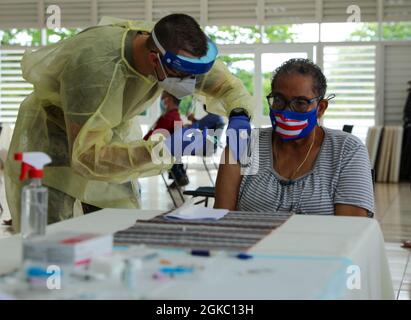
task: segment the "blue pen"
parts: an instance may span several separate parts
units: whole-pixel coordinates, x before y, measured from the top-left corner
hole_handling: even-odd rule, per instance
[[[164,267],[160,268],[160,272],[169,274],[178,273],[191,273],[195,270],[193,268],[183,267],[180,266],[176,267]]]
[[[246,260],[251,259],[254,257],[250,254],[241,252],[239,253],[228,253],[228,256],[231,257],[236,258],[242,260]]]
[[[243,260],[247,260],[253,258],[253,256],[249,254],[245,253],[239,253],[234,256],[237,258]]]
[[[198,256],[209,257],[211,254],[209,250],[198,249],[194,249],[190,251],[190,254],[196,256]]]
[[[209,250],[199,249],[194,249],[190,251],[190,254],[196,256],[210,257],[211,256],[211,252]],[[250,254],[245,253],[239,252],[241,253],[231,254],[230,255],[230,256],[243,260],[253,259],[252,258],[254,257]]]

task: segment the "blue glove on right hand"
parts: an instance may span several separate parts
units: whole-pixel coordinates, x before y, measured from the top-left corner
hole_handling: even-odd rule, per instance
[[[236,115],[230,117],[226,133],[227,139],[227,144],[232,152],[236,160],[239,161],[245,150],[246,152],[251,132],[251,128],[250,121],[248,117],[244,115]]]
[[[173,156],[179,158],[183,156],[193,155],[198,156],[208,155],[214,151],[214,141],[211,137],[207,137],[207,130],[202,130],[190,128],[182,128],[181,130],[177,130],[165,140],[165,144],[170,152]]]
[[[194,122],[191,126],[191,128],[196,129],[200,128],[199,127],[199,123],[198,122]]]

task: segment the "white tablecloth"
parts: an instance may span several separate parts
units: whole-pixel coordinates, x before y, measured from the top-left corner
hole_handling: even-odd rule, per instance
[[[134,296],[138,298],[183,299],[394,299],[394,294],[382,234],[377,221],[373,219],[356,217],[314,216],[304,216],[298,215],[290,218],[286,223],[266,237],[251,250],[256,257],[248,262],[219,256],[208,258],[205,270],[200,277],[189,280],[161,283],[142,281]],[[47,232],[51,233],[66,230],[101,233],[111,233],[129,227],[138,219],[148,219],[160,213],[158,211],[104,209],[104,210],[49,226]],[[21,262],[21,241],[18,235],[0,240],[0,274],[16,269]],[[192,263],[204,263],[204,258],[194,258],[184,253],[171,253],[171,258]],[[360,284],[360,289],[347,286],[353,275],[355,271],[356,285]],[[112,298],[116,297],[115,290],[112,290]]]

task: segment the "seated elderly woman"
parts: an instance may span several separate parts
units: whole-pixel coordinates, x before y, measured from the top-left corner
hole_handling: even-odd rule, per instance
[[[271,83],[271,92],[267,97],[270,108],[270,116],[272,127],[258,129],[257,148],[251,147],[251,168],[245,176],[239,163],[232,164],[228,162],[228,152],[225,152],[225,162],[220,165],[217,179],[215,208],[225,208],[230,210],[309,214],[363,216],[373,216],[374,210],[373,187],[369,157],[365,146],[358,138],[348,133],[323,127],[318,124],[318,119],[322,117],[327,109],[330,96],[325,98],[327,84],[326,79],[319,67],[307,59],[291,59],[277,69]]]

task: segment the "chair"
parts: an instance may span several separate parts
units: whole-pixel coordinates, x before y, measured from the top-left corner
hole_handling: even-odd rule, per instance
[[[371,174],[373,186],[375,183],[375,178],[376,180],[375,174],[375,170],[373,169],[371,169]]]
[[[214,136],[215,140],[215,146],[213,155],[210,157],[214,157],[218,150],[223,148],[223,146],[221,142],[221,138],[223,130],[225,126],[224,124],[217,126],[214,130],[219,134],[216,136]],[[214,181],[212,177],[209,169],[206,162],[206,156],[203,156],[202,159],[204,167],[207,173],[211,183],[214,188],[215,184]],[[214,158],[213,160],[213,164],[215,169],[218,170],[218,166],[217,165],[214,161]]]
[[[206,198],[200,201],[196,203],[198,204],[204,202],[206,208],[208,205],[208,199],[210,198],[214,198],[215,196],[215,188],[213,185],[212,187],[208,186],[201,186],[203,187],[199,187],[195,190],[188,190],[183,192],[183,194],[193,196],[194,198],[197,197],[204,197]]]
[[[344,131],[348,133],[352,133],[353,127],[353,125],[344,125],[342,131]]]
[[[353,125],[344,125],[342,131],[349,133],[352,133],[353,127]],[[372,169],[371,170],[372,182],[374,186],[375,183],[375,171],[376,170]]]
[[[165,173],[163,172],[162,171],[161,176],[162,178],[172,201],[175,208],[177,208],[177,200],[174,196],[172,190],[166,180],[164,176]],[[180,198],[183,203],[185,202],[185,199],[183,193],[181,189],[181,186],[179,186],[175,177],[171,170],[170,173],[173,179],[176,183],[177,187],[175,188]]]

